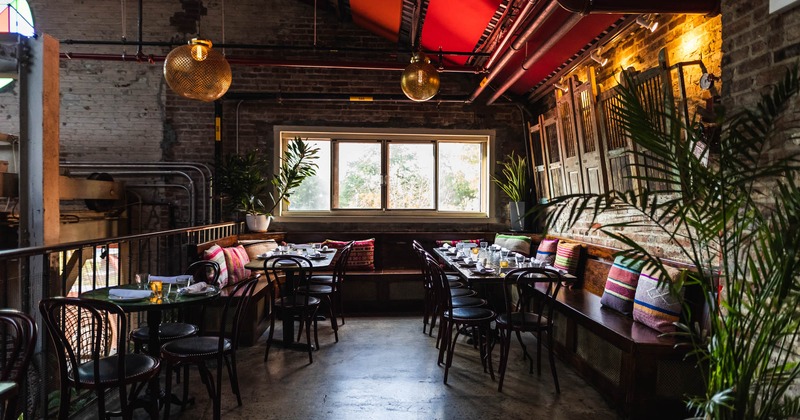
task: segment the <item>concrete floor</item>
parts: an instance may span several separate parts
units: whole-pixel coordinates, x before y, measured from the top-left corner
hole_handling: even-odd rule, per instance
[[[421,317],[378,317],[374,318],[349,318],[339,331],[340,341],[335,344],[329,325],[320,323],[320,350],[314,353],[314,364],[308,364],[307,353],[272,347],[268,364],[263,362],[265,336],[253,347],[239,349],[238,355],[243,406],[238,408],[226,374],[223,379],[222,419],[505,419],[617,419],[618,415],[595,390],[560,361],[557,367],[562,393],[555,394],[546,354],[543,354],[542,376],[528,374],[527,364],[523,362],[518,343],[514,343],[502,394],[496,391],[497,382],[481,369],[477,351],[460,338],[447,386],[442,383],[444,369],[436,364],[435,338],[423,335]],[[212,419],[212,405],[194,369],[191,375],[190,394],[196,398],[196,403],[180,413],[178,405],[172,407],[173,419]],[[496,371],[499,355],[498,346],[492,356]],[[526,339],[535,353],[535,339],[529,334]],[[275,337],[281,337],[279,325]],[[146,416],[141,409],[136,416]]]

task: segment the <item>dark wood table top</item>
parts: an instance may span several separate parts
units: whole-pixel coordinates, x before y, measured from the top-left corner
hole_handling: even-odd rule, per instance
[[[332,261],[338,250],[328,250],[334,252],[321,252],[320,258],[309,258],[312,264],[311,270],[319,270],[331,268]],[[263,270],[264,266],[264,260],[267,258],[258,258],[245,264],[245,268],[252,270]],[[285,268],[289,269],[298,268],[295,266],[288,266],[284,267],[278,266],[278,268]],[[285,254],[288,256],[301,256],[305,257],[305,255],[293,254]],[[274,254],[279,256],[280,254]],[[308,270],[310,268],[304,268]]]
[[[118,289],[139,290],[136,284],[126,284],[122,285],[99,288],[79,294],[80,299],[90,299],[107,301],[112,302],[118,305],[126,312],[148,311],[168,309],[184,305],[204,302],[216,298],[220,293],[219,289],[215,287],[209,287],[209,291],[203,294],[176,294],[173,296],[165,296],[160,299],[153,297],[140,299],[122,300],[108,298],[110,289]]]

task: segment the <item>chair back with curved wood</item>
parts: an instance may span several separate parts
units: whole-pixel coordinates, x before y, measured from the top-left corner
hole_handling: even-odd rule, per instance
[[[219,278],[221,269],[217,262],[210,260],[198,260],[189,265],[185,271],[185,273],[193,276],[193,283],[205,282],[210,285],[218,286]]]
[[[15,309],[0,309],[0,348],[0,382],[15,382],[17,394],[22,388],[26,378],[29,364],[36,344],[37,330],[34,320],[29,315]],[[14,395],[10,395],[6,402],[0,405],[0,413],[3,419],[10,419],[17,418],[24,407],[18,404]]]

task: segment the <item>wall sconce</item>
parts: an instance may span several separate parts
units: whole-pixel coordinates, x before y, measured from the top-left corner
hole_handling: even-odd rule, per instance
[[[655,32],[658,27],[658,22],[650,15],[641,15],[636,18],[636,23],[640,26],[647,29],[651,32]]]
[[[554,83],[553,87],[559,90],[563,92],[561,93],[565,93],[569,92],[569,88],[568,86],[557,82],[558,83]]]
[[[601,57],[600,48],[597,49],[593,50],[590,55],[590,58],[596,62],[601,66],[605,66],[608,62],[608,58]]]

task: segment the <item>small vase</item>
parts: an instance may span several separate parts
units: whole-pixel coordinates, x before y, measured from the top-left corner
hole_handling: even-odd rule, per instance
[[[510,202],[509,205],[509,209],[511,225],[510,228],[511,231],[520,232],[525,231],[525,216],[527,212],[527,206],[525,202]]]
[[[271,216],[260,214],[259,215],[253,214],[246,214],[246,224],[249,231],[254,232],[266,232],[268,229],[271,220]]]

